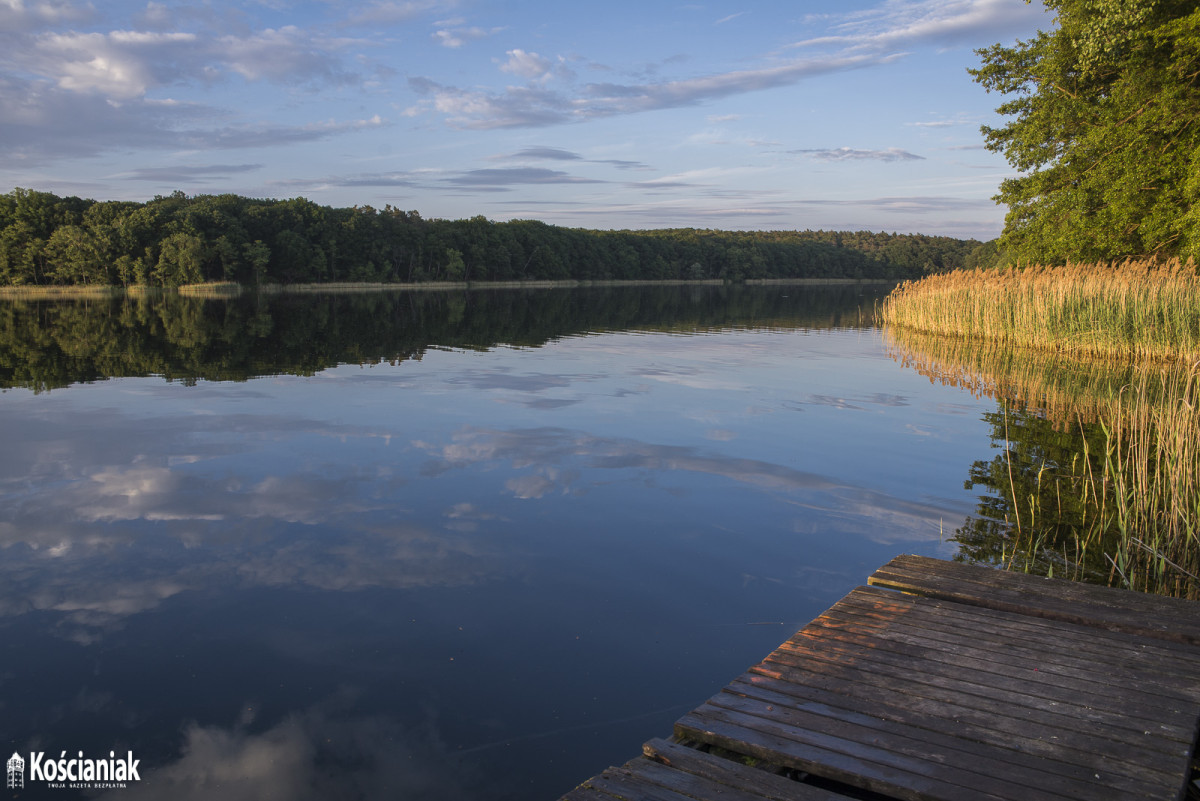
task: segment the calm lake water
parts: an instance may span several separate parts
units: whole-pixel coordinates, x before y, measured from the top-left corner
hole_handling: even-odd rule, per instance
[[[280,296],[207,301],[168,296],[111,301],[0,303],[0,648],[0,746],[5,752],[136,756],[141,779],[120,790],[49,790],[34,781],[11,797],[143,799],[552,799],[610,764],[620,763],[854,587],[898,552],[954,557],[954,533],[981,504],[982,489],[964,489],[974,462],[993,458],[993,403],[901,366],[869,319],[880,289],[788,287],[709,287]]]

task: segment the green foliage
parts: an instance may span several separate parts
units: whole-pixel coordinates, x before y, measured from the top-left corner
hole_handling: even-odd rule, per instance
[[[996,200],[1010,207],[1000,246],[1010,260],[1051,264],[1142,256],[1182,256],[1200,260],[1200,10],[1194,0],[1046,0],[1045,5],[1056,13],[1057,29],[1007,47],[997,44],[979,51],[983,66],[970,72],[985,89],[1012,96],[996,110],[1012,119],[1003,127],[983,127],[988,149],[1002,153],[1023,175],[1003,181]]]
[[[994,247],[970,239],[866,232],[787,231],[737,232],[690,229],[647,231],[604,231],[562,228],[524,219],[497,224],[479,215],[467,220],[425,220],[417,212],[385,207],[328,208],[301,198],[281,201],[243,198],[235,195],[159,196],[146,203],[100,202],[17,189],[0,197],[0,285],[103,284],[174,286],[200,282],[277,283],[556,280],[724,280],[732,282],[761,278],[916,278],[957,268],[991,265],[997,259]]]

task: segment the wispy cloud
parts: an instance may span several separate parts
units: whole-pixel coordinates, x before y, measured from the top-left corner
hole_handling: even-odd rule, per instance
[[[683,80],[625,84],[596,82],[555,92],[540,86],[508,87],[502,90],[463,89],[420,77],[410,79],[410,86],[419,93],[430,97],[418,111],[435,111],[441,113],[449,124],[459,128],[480,130],[515,127],[538,127],[641,112],[695,105],[718,98],[792,85],[810,77],[869,66],[880,62],[878,57],[849,56],[843,58],[803,59],[761,69],[736,71]]]
[[[493,187],[521,184],[565,184],[602,183],[602,181],[574,176],[562,171],[542,168],[509,168],[507,169],[479,169],[467,171],[459,175],[445,179],[447,183],[458,186]]]
[[[869,208],[884,211],[923,214],[944,214],[969,207],[982,208],[990,208],[992,204],[991,200],[983,199],[975,200],[946,196],[897,196],[846,200],[824,198],[794,201],[795,205],[820,207],[839,206],[858,208]]]
[[[54,2],[38,1],[28,3],[18,0],[4,0],[0,5],[0,31],[21,33],[43,27],[56,25],[85,23],[95,17],[95,9],[91,3]]]
[[[487,29],[476,26],[465,26],[462,19],[440,21],[438,27],[432,35],[434,41],[446,48],[455,49],[461,48],[469,42],[481,40],[495,35],[506,29],[502,27],[495,27]]]
[[[583,155],[555,147],[527,147],[515,153],[493,157],[495,159],[539,159],[561,161],[583,160]]]
[[[162,182],[166,183],[224,178],[236,174],[254,171],[262,168],[263,164],[242,164],[238,165],[183,165],[139,168],[119,176],[131,180]]]
[[[412,110],[439,113],[453,127],[478,130],[517,127],[539,127],[699,104],[727,97],[790,86],[823,75],[881,65],[905,57],[908,47],[977,44],[1012,31],[1022,31],[1047,17],[1041,8],[1007,0],[887,0],[880,6],[830,19],[829,34],[796,42],[789,49],[802,49],[807,55],[785,59],[763,55],[763,66],[672,80],[652,78],[628,83],[608,82],[577,85],[567,80],[553,92],[545,86],[556,76],[554,58],[519,49],[509,50],[499,70],[530,80],[529,86],[496,88],[477,86],[467,89],[420,77],[413,79],[413,88],[431,98]],[[653,77],[666,64],[642,72]],[[740,15],[733,14],[716,22],[727,22]]]
[[[1005,0],[887,0],[879,5],[844,15],[833,26],[829,35],[798,41],[792,47],[810,48],[820,46],[832,46],[861,51],[893,51],[898,48],[920,45],[947,46],[973,45],[980,41],[998,41],[1010,35],[1027,31],[1031,26],[1048,22],[1049,18],[1039,1],[1022,4]]]
[[[407,22],[429,15],[441,16],[447,13],[452,13],[458,4],[455,0],[377,0],[358,7],[355,11],[346,17],[344,24],[351,26],[381,26]]]
[[[841,147],[830,149],[799,149],[786,151],[795,154],[804,154],[823,161],[845,161],[874,160],[886,162],[924,160],[923,157],[898,148],[891,148],[876,150],[867,150]]]
[[[588,163],[609,165],[621,170],[643,170],[650,169],[645,163],[633,160],[617,159],[589,159],[577,153],[560,148],[548,147],[529,147],[514,153],[490,157],[494,160],[514,160],[518,161],[535,160],[568,161],[579,161]]]
[[[268,147],[291,143],[316,141],[358,130],[382,127],[385,123],[379,116],[368,119],[345,121],[330,120],[296,126],[278,125],[242,125],[210,130],[195,130],[177,135],[181,143],[195,147],[227,148]]]
[[[510,87],[502,92],[473,89],[463,89],[441,84],[428,78],[418,76],[409,79],[409,86],[416,93],[429,98],[411,109],[415,113],[432,111],[443,115],[450,126],[468,129],[484,129],[538,127],[567,123],[572,119],[570,99],[553,91],[532,87]]]

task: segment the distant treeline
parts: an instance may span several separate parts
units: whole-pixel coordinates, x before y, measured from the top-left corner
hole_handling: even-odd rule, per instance
[[[564,228],[526,219],[500,223],[479,216],[466,220],[424,219],[418,212],[365,206],[332,209],[301,198],[286,200],[252,199],[229,194],[186,196],[181,191],[146,202],[96,201],[18,188],[0,196],[0,285],[145,285],[166,287],[207,282],[232,281],[251,286],[264,283],[580,280],[720,279],[735,282],[751,278],[914,278],[955,269],[990,265],[996,256],[993,244],[945,237],[864,232],[798,231],[738,232],[690,229],[608,231]]]

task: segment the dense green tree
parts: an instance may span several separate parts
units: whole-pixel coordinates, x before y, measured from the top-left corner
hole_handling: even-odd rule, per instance
[[[1143,255],[1200,257],[1200,10],[1195,0],[1043,0],[1056,15],[1055,29],[1009,47],[997,44],[979,51],[983,65],[971,75],[988,90],[1011,96],[996,111],[1011,118],[1003,127],[983,127],[988,149],[1002,153],[1022,175],[1003,181],[997,200],[1009,207],[1001,247],[1012,260],[1052,263],[1104,260]]]
[[[153,272],[162,286],[176,286],[200,282],[202,278],[201,269],[204,258],[204,246],[200,238],[191,234],[176,232],[164,239],[159,250],[159,258]]]
[[[54,283],[67,284],[109,284],[108,267],[112,262],[103,242],[87,229],[78,225],[65,225],[54,230],[46,246],[45,252],[47,260],[52,266],[50,273]]]
[[[145,203],[95,202],[18,189],[0,196],[0,284],[93,283],[176,285],[206,281],[232,280],[244,284],[349,281],[393,282],[455,279],[471,281],[568,279],[722,279],[835,277],[903,279],[990,261],[996,254],[975,240],[865,232],[787,231],[746,232],[685,229],[646,231],[603,231],[563,228],[528,219],[497,223],[480,216],[465,220],[425,220],[416,211],[372,207],[329,208],[301,199],[278,201],[226,195],[190,197],[178,192]]]

